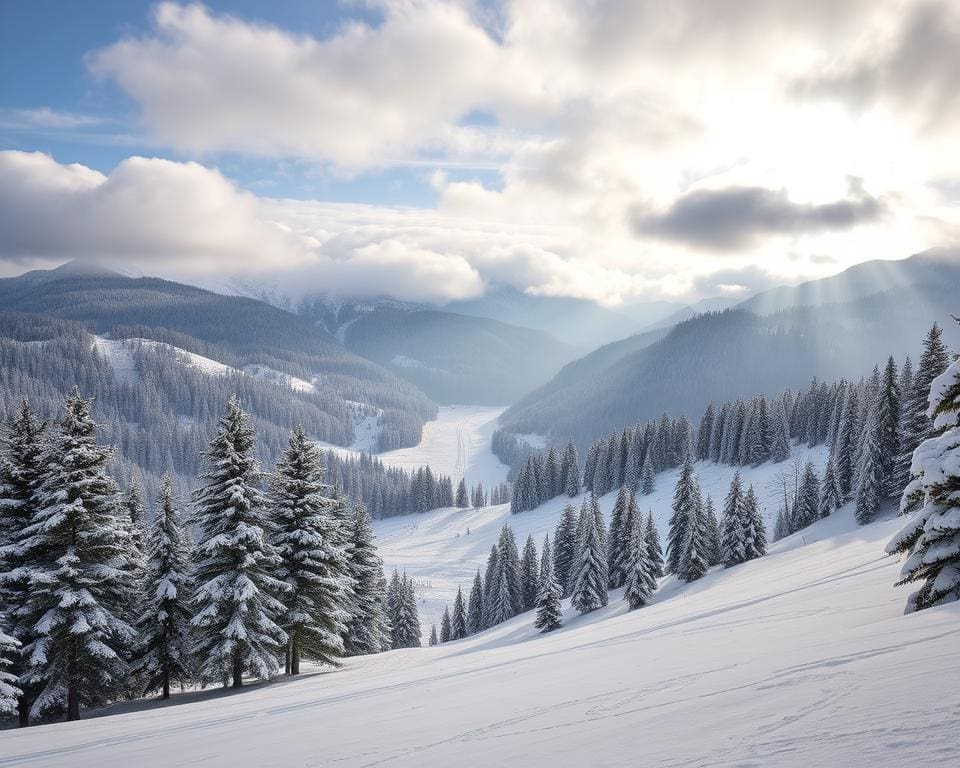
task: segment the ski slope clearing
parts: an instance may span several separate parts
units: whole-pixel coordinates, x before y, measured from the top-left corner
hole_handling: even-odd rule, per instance
[[[429,635],[430,623],[439,623],[445,604],[453,600],[459,584],[467,595],[477,568],[483,573],[490,549],[496,542],[504,523],[509,522],[521,551],[528,535],[532,535],[539,550],[547,533],[552,536],[564,505],[572,502],[579,511],[583,495],[574,499],[557,497],[534,510],[515,515],[510,515],[509,504],[479,509],[444,509],[374,521],[378,548],[388,572],[396,566],[413,577],[418,587],[420,617],[425,639]],[[782,486],[777,480],[783,473],[794,471],[792,458],[786,462],[741,468],[744,485],[754,485],[771,540],[775,517],[782,502]],[[678,469],[657,474],[654,494],[636,497],[643,512],[651,510],[665,547],[672,497],[679,473]],[[694,467],[704,495],[712,496],[719,516],[736,467],[699,461]],[[792,452],[802,465],[810,460],[820,475],[828,458],[825,445],[811,449],[799,445]],[[610,493],[599,500],[608,525],[617,493]]]
[[[490,450],[491,438],[497,427],[497,420],[504,409],[499,406],[440,406],[437,419],[424,424],[422,439],[418,445],[377,454],[386,465],[412,470],[429,465],[434,473],[451,476],[455,485],[463,477],[470,486],[479,482],[488,489],[506,480],[508,470]],[[347,449],[320,442],[322,447],[347,455],[370,449],[359,443]],[[358,422],[357,428],[358,442],[371,429]]]
[[[903,522],[896,518],[858,528],[848,507],[805,531],[806,546],[795,536],[778,543],[767,557],[727,570],[717,569],[693,585],[665,583],[650,606],[628,613],[615,592],[607,608],[582,617],[565,611],[565,627],[547,636],[536,633],[527,614],[460,642],[346,660],[342,668],[225,695],[217,691],[175,697],[165,708],[146,703],[115,708],[108,717],[0,733],[0,766],[71,766],[75,768],[165,768],[171,764],[226,768],[253,766],[421,766],[650,766],[877,767],[950,765],[955,753],[956,722],[960,712],[960,657],[956,652],[960,603],[902,616],[907,588],[893,588],[899,564],[883,555],[883,545]]]

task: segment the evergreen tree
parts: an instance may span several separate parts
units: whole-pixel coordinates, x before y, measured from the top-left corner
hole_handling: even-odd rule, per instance
[[[790,457],[791,449],[788,419],[782,401],[778,401],[774,406],[771,424],[772,432],[770,450],[770,457],[773,462],[777,463],[785,461]]]
[[[0,446],[0,503],[2,510],[0,517],[0,605],[5,605],[9,623],[8,629],[18,644],[15,650],[10,650],[10,674],[20,677],[25,672],[25,662],[19,649],[35,636],[27,608],[30,591],[29,575],[42,552],[32,553],[28,545],[32,535],[28,528],[34,517],[36,507],[34,495],[42,478],[45,466],[43,446],[46,424],[36,418],[28,402],[22,399],[15,415],[5,429]],[[33,696],[29,686],[21,683],[17,710],[20,727],[27,726],[29,722],[29,711]]]
[[[810,525],[820,517],[820,485],[812,462],[808,461],[805,466],[793,511],[793,522],[791,529],[795,532]]]
[[[534,609],[539,590],[538,575],[539,569],[537,553],[532,535],[528,535],[520,562],[519,575],[520,588],[519,593],[519,613]]]
[[[707,526],[709,534],[709,552],[708,565],[712,566],[720,564],[723,560],[722,555],[723,550],[721,542],[720,530],[713,501],[710,495],[708,495],[705,504],[705,512],[707,520]]]
[[[438,639],[437,632],[435,624],[431,624],[431,630],[428,643],[432,647],[438,645]]]
[[[499,554],[497,546],[493,545],[486,564],[486,570],[483,581],[484,589],[483,601],[484,613],[484,628],[492,627],[496,622],[494,620],[494,611],[495,593],[498,588]]]
[[[776,518],[774,532],[774,541],[777,541],[791,534],[790,527],[790,522],[789,517],[785,508],[780,507]]]
[[[764,396],[759,396],[756,401],[756,405],[750,423],[750,431],[747,450],[748,454],[747,459],[748,463],[755,465],[761,464],[770,458],[771,430],[768,399]]]
[[[861,525],[871,522],[879,511],[883,492],[883,465],[881,457],[881,426],[871,413],[865,428],[857,474],[855,518]]]
[[[509,618],[520,611],[521,601],[520,558],[515,538],[511,526],[504,524],[497,544],[498,552],[498,573],[503,575],[502,581],[505,591],[500,592],[509,596],[509,603],[504,606],[505,615]],[[498,590],[502,589],[498,583]]]
[[[452,640],[457,640],[462,639],[467,636],[467,620],[466,609],[461,588],[459,587],[454,601],[453,610],[450,621],[450,636]]]
[[[833,511],[842,506],[843,502],[837,484],[834,469],[833,457],[831,456],[828,460],[820,486],[819,512],[820,518],[829,516]]]
[[[646,604],[655,590],[657,585],[653,564],[650,558],[649,544],[645,532],[645,525],[642,517],[639,513],[632,516],[629,537],[627,578],[625,584],[624,599],[628,601],[631,610],[638,608]]]
[[[138,644],[133,670],[144,677],[144,694],[160,689],[162,698],[169,699],[171,682],[187,685],[193,676],[194,665],[190,649],[190,631],[191,613],[189,601],[193,588],[190,572],[188,541],[182,527],[181,514],[174,496],[170,478],[167,474],[162,480],[156,503],[156,512],[148,536],[144,583],[145,587],[143,608],[136,625]]]
[[[652,518],[652,512],[648,512],[647,521],[645,531],[645,537],[647,545],[647,551],[652,575],[655,580],[662,578],[664,574],[664,565],[662,551],[658,532],[655,524]]]
[[[899,452],[895,460],[892,481],[896,489],[895,494],[898,498],[911,479],[910,468],[913,452],[919,444],[914,435],[914,431],[925,430],[925,403],[922,399],[918,404],[916,394],[916,380],[912,365],[911,358],[907,356],[900,375],[901,416],[898,430]],[[921,417],[919,430],[917,430],[917,415]]]
[[[899,434],[901,410],[901,397],[896,364],[892,355],[885,366],[877,401],[875,419],[875,427],[879,450],[881,493],[886,497],[899,496],[903,487],[896,487],[895,478],[896,461],[900,451]]]
[[[385,610],[386,584],[383,573],[383,563],[377,552],[369,514],[363,503],[355,503],[347,529],[347,569],[353,584],[353,597],[351,603],[351,613],[344,638],[344,650],[347,655],[359,655],[377,653],[389,648],[391,644],[391,626]]]
[[[89,402],[76,390],[65,400],[65,415],[42,457],[43,475],[36,492],[32,521],[16,545],[16,554],[29,562],[28,595],[19,615],[29,632],[22,653],[28,664],[22,676],[25,683],[38,691],[30,712],[35,715],[66,708],[67,720],[78,720],[81,705],[101,702],[124,683],[127,667],[124,660],[134,633],[123,617],[130,605],[130,575],[126,567],[128,542],[116,484],[105,472],[113,451],[97,443]]]
[[[448,607],[445,605],[441,621],[441,627],[439,637],[440,643],[445,643],[451,641],[451,622]]]
[[[674,493],[667,549],[667,573],[677,573],[686,545],[691,524],[696,515],[696,503],[697,487],[695,478],[693,474],[693,465],[688,456],[683,466]]]
[[[131,577],[131,591],[134,596],[130,611],[131,621],[138,613],[138,596],[142,591],[146,568],[145,519],[142,490],[137,480],[133,479],[122,499],[121,504],[123,517],[122,526],[125,530],[127,541],[127,569]]]
[[[544,632],[548,632],[560,627],[562,622],[562,615],[561,602],[562,590],[554,570],[549,538],[545,537],[541,558],[539,578],[539,588],[536,600],[536,609],[535,627]]]
[[[699,424],[695,450],[695,458],[699,461],[705,461],[709,459],[712,434],[716,418],[714,402],[710,402]]]
[[[746,514],[744,504],[744,495],[740,475],[737,471],[732,480],[724,505],[722,529],[721,535],[722,561],[727,568],[746,561],[747,532],[746,527]]]
[[[281,561],[267,537],[268,525],[265,514],[265,499],[256,484],[259,475],[255,457],[255,434],[237,399],[232,397],[204,456],[208,469],[200,476],[204,484],[194,495],[194,526],[200,536],[194,551],[194,574],[197,586],[193,599],[194,656],[198,659],[200,677],[207,681],[231,679],[234,687],[241,687],[244,671],[264,679],[275,673],[277,655],[287,642],[287,635],[278,623],[286,608],[277,598],[287,591],[287,585],[274,575]]]
[[[856,467],[854,460],[859,435],[856,430],[857,414],[859,410],[859,398],[856,387],[850,386],[847,396],[847,400],[842,411],[837,438],[837,447],[835,453],[835,477],[838,491],[844,501],[849,499],[854,490],[853,481]]]
[[[286,585],[283,598],[285,608],[280,623],[287,636],[287,668],[289,674],[299,674],[300,659],[304,658],[332,665],[344,654],[344,637],[355,599],[346,548],[349,532],[343,529],[333,501],[324,494],[322,455],[299,425],[291,435],[287,447],[281,455],[274,474],[269,509],[274,528],[270,541],[281,559],[276,574]]]
[[[568,596],[572,586],[579,549],[577,533],[577,518],[575,510],[571,504],[566,504],[563,510],[554,535],[554,567],[555,575],[561,587],[563,597]]]
[[[474,634],[482,630],[485,626],[484,617],[484,597],[483,584],[480,573],[478,568],[475,576],[468,601],[467,618],[467,628],[468,634]]]
[[[590,504],[581,515],[583,524],[576,574],[572,591],[572,606],[580,612],[585,613],[607,605],[607,582],[606,553],[604,545],[603,524],[602,514],[596,496],[591,496]]]
[[[749,560],[764,556],[767,549],[767,536],[764,522],[752,484],[744,495],[744,506],[746,521],[745,529],[746,534],[745,558]]]
[[[706,512],[696,480],[694,480],[693,510],[687,524],[687,533],[678,567],[676,571],[678,578],[688,582],[696,580],[705,575],[709,567],[710,552],[712,543]]]
[[[12,664],[12,657],[18,654],[20,644],[18,640],[4,633],[2,625],[0,625],[0,717],[10,715],[18,711],[19,701],[23,693],[17,685],[17,676],[8,671]]]
[[[396,599],[396,615],[394,623],[394,648],[421,647],[421,632],[413,580],[404,573],[399,580]]]
[[[466,508],[470,506],[465,479],[461,478],[458,484],[455,501],[455,506],[459,508]]]
[[[908,522],[887,546],[887,553],[906,555],[898,584],[919,583],[920,587],[907,598],[906,613],[960,600],[960,478],[960,382],[960,361],[956,361],[931,382],[928,414],[940,434],[926,439],[916,450],[912,466],[913,479],[904,491],[901,507],[920,507]]]
[[[642,472],[642,462],[644,454],[644,448],[642,438],[639,427],[634,432],[633,438],[631,439],[624,474],[624,483],[629,491],[635,494],[639,491]]]
[[[622,587],[626,581],[629,564],[629,557],[631,513],[635,506],[635,502],[632,495],[625,486],[621,486],[612,513],[608,541],[608,558],[609,588],[614,589]]]
[[[649,495],[653,493],[655,486],[655,473],[650,452],[648,451],[643,464],[641,474],[641,492],[645,495]]]
[[[580,479],[579,460],[576,447],[571,439],[565,449],[562,464],[563,489],[567,496],[572,498],[579,495],[581,488]]]

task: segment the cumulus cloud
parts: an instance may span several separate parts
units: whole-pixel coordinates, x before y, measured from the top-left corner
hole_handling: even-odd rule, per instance
[[[277,264],[289,265],[302,261],[306,254],[302,244],[281,228],[259,217],[256,200],[217,172],[197,164],[133,157],[123,161],[107,176],[81,165],[62,165],[46,154],[3,150],[0,159],[0,259],[74,258],[135,265],[148,269],[175,268],[193,272],[223,271],[255,264],[264,269]]]
[[[875,220],[883,214],[886,206],[882,201],[865,193],[858,184],[853,184],[851,198],[818,204],[793,202],[784,190],[773,190],[757,187],[741,187],[695,190],[679,198],[665,211],[654,213],[638,213],[634,215],[633,226],[639,234],[653,236],[714,250],[726,251],[747,248],[764,235],[790,235],[816,233],[825,230],[847,229]]]

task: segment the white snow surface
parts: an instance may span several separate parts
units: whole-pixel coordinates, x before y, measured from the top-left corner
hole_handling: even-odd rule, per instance
[[[424,637],[428,637],[431,623],[439,624],[445,603],[452,602],[459,584],[467,597],[477,568],[484,574],[487,557],[505,522],[510,524],[521,552],[528,535],[533,535],[539,553],[546,533],[552,536],[564,505],[571,502],[579,513],[582,495],[574,499],[558,497],[533,510],[515,515],[510,514],[509,505],[487,507],[479,510],[450,508],[374,521],[378,549],[389,573],[395,565],[419,581],[420,615]],[[777,476],[793,470],[793,456],[803,464],[811,460],[820,476],[827,459],[827,447],[794,446],[791,460],[781,463],[739,468],[745,487],[753,484],[767,527],[768,539],[772,541],[775,518],[782,501],[782,491],[777,484]],[[655,492],[649,496],[637,495],[638,504],[643,512],[652,511],[665,550],[672,498],[680,469],[657,474]],[[712,496],[719,519],[730,482],[737,468],[700,461],[694,468],[703,493]],[[599,500],[608,526],[617,493],[609,493]]]
[[[464,476],[469,486],[481,482],[486,490],[506,480],[508,470],[490,450],[492,435],[497,427],[497,419],[504,409],[500,407],[455,405],[439,407],[438,419],[424,424],[422,439],[418,445],[380,453],[376,456],[387,465],[409,470],[429,465],[434,473],[451,476],[455,485]],[[360,420],[356,428],[358,437],[353,446],[347,449],[321,442],[317,443],[326,449],[331,449],[343,455],[357,454],[361,451],[370,452],[375,445],[376,434],[364,441],[364,435],[369,435],[371,427]],[[423,516],[412,517],[404,516],[407,523],[419,521]]]
[[[615,592],[607,609],[576,617],[567,606],[563,628],[545,636],[534,631],[529,613],[462,641],[347,660],[341,668],[255,686],[236,694],[217,691],[176,695],[167,706],[142,703],[115,707],[107,717],[0,732],[0,766],[70,766],[74,768],[165,768],[171,765],[201,765],[206,768],[372,766],[432,768],[519,765],[528,768],[642,766],[756,766],[764,768],[946,766],[953,760],[960,701],[960,656],[957,651],[958,603],[903,616],[907,588],[894,588],[898,563],[883,555],[883,545],[903,521],[889,518],[865,527],[855,525],[849,506],[803,532],[775,545],[767,557],[730,569],[717,569],[689,586],[666,581],[649,606],[629,613]]]

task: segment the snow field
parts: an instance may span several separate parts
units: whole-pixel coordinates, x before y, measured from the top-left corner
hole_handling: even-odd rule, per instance
[[[875,767],[948,765],[955,754],[955,728],[960,709],[960,658],[956,652],[958,604],[902,616],[907,588],[893,588],[899,565],[882,554],[884,544],[903,521],[891,518],[859,528],[848,507],[805,530],[806,546],[796,535],[774,545],[769,556],[727,570],[717,569],[690,586],[666,581],[651,605],[630,613],[615,592],[608,607],[582,617],[565,610],[565,627],[546,636],[535,631],[527,614],[460,642],[345,660],[343,668],[253,687],[239,694],[189,694],[186,703],[140,710],[136,705],[109,717],[0,733],[0,766],[151,767],[194,764],[208,768],[258,766],[528,766],[650,766]]]

